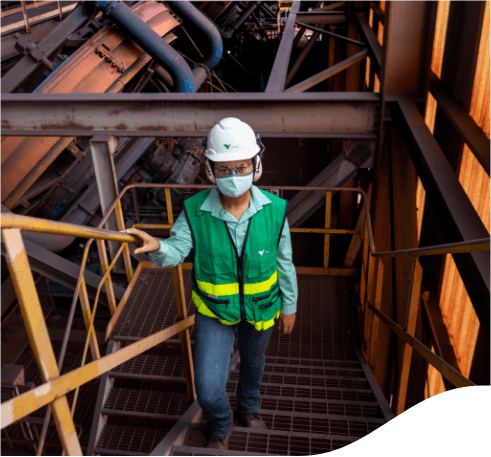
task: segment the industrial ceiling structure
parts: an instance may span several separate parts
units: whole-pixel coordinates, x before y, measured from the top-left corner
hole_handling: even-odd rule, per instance
[[[175,269],[153,266],[145,254],[135,254],[136,239],[119,231],[134,226],[165,240],[187,197],[211,186],[204,171],[204,137],[219,120],[233,115],[251,126],[265,144],[264,171],[258,186],[288,200],[288,215],[299,286],[296,329],[286,338],[274,332],[267,350],[259,411],[269,428],[253,432],[236,424],[227,455],[316,455],[349,445],[430,396],[458,387],[490,384],[489,128],[489,1],[322,2],[298,1],[1,2],[1,53],[2,349],[2,455],[150,455],[207,455],[203,445],[205,429],[193,384],[194,316],[190,279],[192,255]],[[241,359],[236,349],[231,359],[226,392],[233,407]]]

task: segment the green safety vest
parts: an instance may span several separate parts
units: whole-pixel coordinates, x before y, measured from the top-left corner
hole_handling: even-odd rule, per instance
[[[226,325],[233,325],[244,319],[255,326],[256,330],[265,330],[274,325],[274,319],[279,318],[283,303],[283,296],[278,285],[277,251],[281,234],[286,217],[286,200],[260,189],[273,203],[266,205],[249,219],[242,252],[238,253],[226,222],[212,216],[210,212],[199,209],[213,189],[207,189],[184,201],[185,214],[190,227],[195,250],[192,274],[192,298],[201,314],[214,318]]]

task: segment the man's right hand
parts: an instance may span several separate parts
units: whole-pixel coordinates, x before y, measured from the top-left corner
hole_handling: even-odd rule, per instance
[[[122,231],[122,232],[133,235],[139,237],[143,245],[135,250],[133,254],[138,254],[143,253],[152,252],[156,251],[160,249],[160,244],[158,240],[147,233],[143,231],[139,230],[135,228],[130,228]]]

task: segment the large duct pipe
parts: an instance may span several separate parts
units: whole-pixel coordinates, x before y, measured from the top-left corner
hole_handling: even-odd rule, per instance
[[[182,56],[178,54],[175,50],[148,25],[123,2],[95,1],[95,7],[101,10],[128,33],[128,35],[160,64],[171,73],[176,84],[178,92],[194,92],[194,77],[189,67]]]
[[[192,70],[194,81],[194,91],[197,91],[209,76],[209,71],[213,69],[219,62],[223,53],[223,44],[219,29],[216,26],[206,15],[188,1],[176,1],[171,4],[173,9],[177,11],[180,15],[185,17],[205,33],[210,42],[211,49],[209,54],[202,63],[197,63]]]

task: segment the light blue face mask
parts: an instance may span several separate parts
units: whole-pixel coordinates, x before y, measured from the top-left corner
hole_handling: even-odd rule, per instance
[[[253,170],[249,174],[245,175],[234,175],[226,177],[216,177],[216,182],[219,189],[221,193],[227,196],[232,197],[238,197],[242,195],[250,189],[252,185],[253,179]]]

